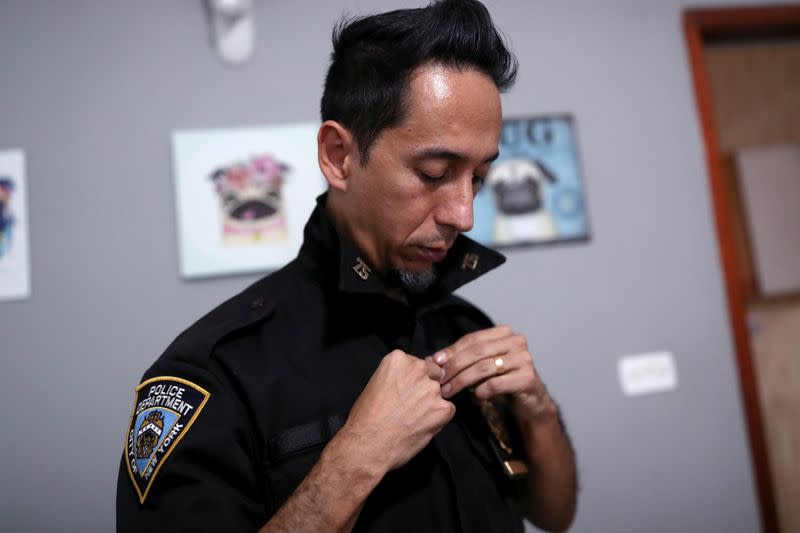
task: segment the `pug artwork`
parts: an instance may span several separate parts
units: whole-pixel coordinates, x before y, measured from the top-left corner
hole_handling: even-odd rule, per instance
[[[325,190],[325,183],[318,166],[316,137],[319,126],[316,122],[239,128],[184,130],[173,132],[173,157],[178,238],[181,275],[187,279],[204,278],[211,276],[266,272],[283,266],[296,256],[302,243],[305,223],[316,204],[315,198]]]
[[[546,188],[557,181],[556,177],[543,163],[531,158],[514,158],[495,164],[489,172],[487,183],[494,197],[497,210],[493,228],[493,241],[495,245],[507,245],[522,241],[553,240],[559,234],[553,217],[544,206],[543,198]]]
[[[503,120],[498,157],[486,177],[484,186],[475,199],[475,226],[467,235],[486,245],[500,248],[588,239],[588,225],[574,123],[571,115],[545,115],[528,118],[508,118]]]
[[[236,245],[278,241],[287,239],[287,231],[282,200],[282,189],[289,167],[268,154],[253,157],[246,161],[238,162],[215,170],[210,177],[213,183],[219,202],[222,239],[226,245]]]

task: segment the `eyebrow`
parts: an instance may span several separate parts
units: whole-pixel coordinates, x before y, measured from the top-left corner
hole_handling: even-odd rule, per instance
[[[465,160],[469,158],[465,155],[448,149],[440,148],[430,148],[432,149],[427,149],[415,155],[414,159],[435,159],[458,160]],[[496,160],[499,156],[499,152],[495,152],[494,154],[484,160],[483,163],[490,163]]]

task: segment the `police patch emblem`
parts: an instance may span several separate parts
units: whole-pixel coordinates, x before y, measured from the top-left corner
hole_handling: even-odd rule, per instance
[[[126,462],[129,475],[141,503],[145,501],[154,480],[164,462],[197,418],[210,396],[206,390],[193,383],[180,378],[164,376],[150,379],[140,384],[136,389],[134,406],[127,433],[126,448]]]

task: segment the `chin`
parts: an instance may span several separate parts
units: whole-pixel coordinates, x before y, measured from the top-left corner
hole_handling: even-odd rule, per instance
[[[417,259],[408,259],[410,260],[400,261],[398,265],[394,267],[395,269],[407,272],[413,274],[418,274],[427,272],[433,269],[435,263],[430,261],[425,261]]]
[[[427,262],[417,262],[404,269],[411,273],[423,273],[428,271],[432,269],[435,263]]]

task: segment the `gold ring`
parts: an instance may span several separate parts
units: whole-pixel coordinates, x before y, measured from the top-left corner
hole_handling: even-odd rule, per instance
[[[502,356],[497,356],[494,360],[495,367],[497,376],[498,375],[502,375],[505,371],[504,360]]]

